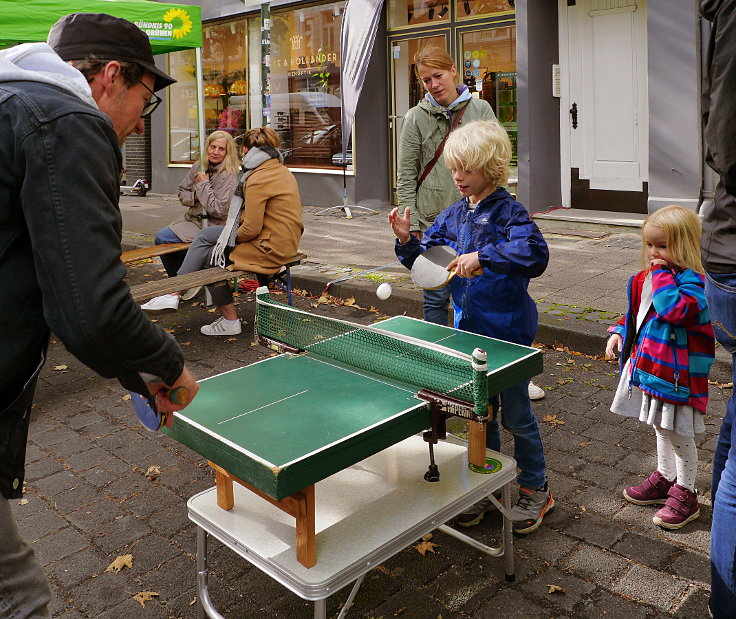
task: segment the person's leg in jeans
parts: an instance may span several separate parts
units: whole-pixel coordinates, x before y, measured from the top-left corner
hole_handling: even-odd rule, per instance
[[[174,277],[180,267],[185,255],[185,251],[161,255],[160,257],[163,265],[169,277]],[[181,243],[182,241],[168,226],[159,230],[154,238],[154,245],[173,243]]]
[[[209,265],[210,256],[213,248],[217,241],[223,229],[223,226],[207,226],[200,231],[192,242],[176,274],[180,275],[195,272],[201,270]]]
[[[45,576],[32,548],[21,539],[8,500],[0,495],[0,617],[11,617],[19,619],[32,618],[44,618],[49,616],[47,608],[51,595]]]
[[[447,285],[442,288],[434,290],[424,290],[423,310],[424,320],[428,322],[444,326],[448,326],[448,316],[450,293],[450,287]]]
[[[728,401],[726,413],[720,431],[715,450],[712,481],[713,513],[711,535],[711,570],[712,576],[710,605],[713,616],[717,619],[736,616],[736,572],[734,567],[736,560],[736,501],[736,442],[733,435],[736,412],[736,398],[733,393]],[[736,274],[719,274],[707,273],[705,291],[711,318],[717,340],[732,356],[732,374],[736,380],[736,369],[733,365],[736,360]]]

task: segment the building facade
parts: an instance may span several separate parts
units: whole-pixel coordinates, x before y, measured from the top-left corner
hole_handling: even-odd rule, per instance
[[[221,128],[235,135],[263,124],[264,106],[271,127],[280,134],[285,161],[297,178],[304,205],[330,206],[343,204],[343,183],[347,185],[349,203],[382,209],[395,202],[396,160],[402,116],[424,96],[411,64],[414,53],[425,45],[439,45],[452,53],[463,80],[476,95],[489,101],[516,144],[517,129],[516,30],[514,0],[387,0],[383,10],[344,165],[341,143],[340,97],[340,25],[346,2],[270,2],[270,56],[266,60],[262,51],[262,16],[259,2],[205,1],[201,1],[203,18],[203,67],[206,133]],[[155,121],[151,136],[152,184],[155,191],[172,193],[196,155],[197,142],[194,51],[167,55],[167,69],[179,82],[167,90],[165,122]],[[269,97],[264,103],[261,74],[264,63],[269,67]]]

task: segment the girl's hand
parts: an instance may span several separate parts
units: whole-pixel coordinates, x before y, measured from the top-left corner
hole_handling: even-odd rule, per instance
[[[482,274],[482,268],[478,256],[478,251],[460,255],[459,255],[448,265],[447,270],[455,270],[458,276],[466,278],[473,278],[481,274]]]
[[[195,179],[195,182],[200,183],[198,182],[208,181],[209,179],[209,175],[201,172],[198,172]]]
[[[617,357],[613,349],[617,350],[619,354],[621,353],[623,340],[619,333],[612,334],[607,343],[606,348],[605,354],[607,359],[613,359]]]
[[[410,239],[409,224],[410,226],[410,207],[406,208],[403,217],[399,216],[397,206],[388,215],[388,221],[391,226],[394,233],[397,238],[402,245],[407,243]]]

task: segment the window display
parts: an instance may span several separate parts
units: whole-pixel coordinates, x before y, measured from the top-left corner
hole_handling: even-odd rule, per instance
[[[186,50],[168,54],[167,72],[178,81],[167,89],[169,140],[169,148],[168,159],[171,164],[190,164],[198,157],[197,107],[195,73],[195,50]]]
[[[512,167],[517,165],[517,126],[516,75],[516,28],[511,26],[472,31],[461,35],[461,48],[460,53],[462,66],[457,69],[462,72],[463,81],[473,92],[477,92],[481,98],[489,102],[500,123],[508,133],[513,146]]]
[[[340,25],[345,2],[337,2],[316,6],[271,12],[270,107],[272,128],[278,132],[282,140],[282,151],[287,165],[302,167],[334,167],[342,164],[341,147],[340,52]]]

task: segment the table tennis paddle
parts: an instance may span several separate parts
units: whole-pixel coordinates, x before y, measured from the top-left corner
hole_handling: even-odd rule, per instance
[[[429,248],[417,257],[412,267],[411,276],[414,283],[419,287],[426,290],[438,289],[444,287],[457,273],[453,270],[448,271],[447,267],[458,254],[451,246],[434,246]],[[474,272],[474,274],[482,274],[482,268]]]
[[[130,392],[131,398],[136,415],[143,426],[149,430],[154,431],[158,431],[165,425],[167,418],[167,414],[156,411],[151,407],[147,397],[134,392]],[[176,404],[182,405],[188,403],[189,397],[188,389],[184,387],[178,387],[171,390],[165,390],[168,398]]]

